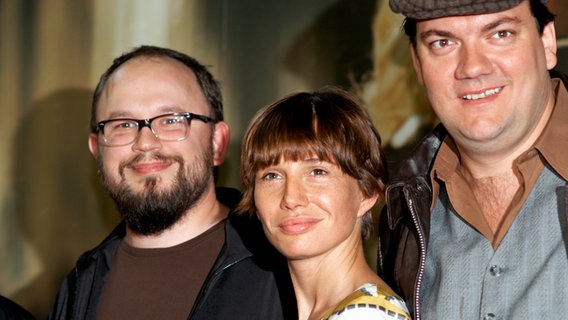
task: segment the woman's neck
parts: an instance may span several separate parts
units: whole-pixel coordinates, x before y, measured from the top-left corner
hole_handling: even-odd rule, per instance
[[[355,249],[350,253],[342,256],[338,256],[330,254],[326,256],[300,260],[292,260],[288,262],[298,306],[299,320],[308,320],[321,319],[323,315],[362,285],[366,283],[384,283],[369,266],[365,259],[362,246],[359,248]]]

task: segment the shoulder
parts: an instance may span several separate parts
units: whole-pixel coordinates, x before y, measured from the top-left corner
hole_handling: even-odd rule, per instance
[[[398,297],[391,289],[373,283],[369,283],[362,286],[348,296],[332,310],[331,310],[324,316],[324,320],[338,320],[361,319],[410,319],[408,310],[403,300]]]
[[[236,189],[228,187],[217,187],[215,188],[216,194],[216,196],[219,201],[226,206],[232,209],[238,204],[242,197],[242,196],[241,192]]]
[[[106,276],[117,248],[126,231],[124,223],[121,223],[96,247],[82,254],[78,259],[74,267],[63,280],[49,314],[48,319],[64,319],[71,318],[72,309],[80,310],[80,312],[87,310],[76,307],[78,303],[83,304],[88,300],[88,296],[92,294],[96,295],[102,288],[104,281],[100,281]],[[80,294],[83,298],[79,299]],[[88,293],[86,296],[82,293]]]
[[[260,221],[255,217],[250,217],[247,215],[238,215],[231,211],[226,226],[226,242],[227,250],[233,251],[233,256],[245,255],[249,255],[255,263],[268,269],[272,269],[276,266],[286,265],[285,259],[272,245],[267,239],[262,228]]]
[[[118,247],[126,232],[125,223],[121,223],[97,246],[81,254],[78,258],[74,268],[68,275],[66,279],[74,282],[76,277],[80,277],[89,272],[101,263],[106,266],[106,269],[110,268],[111,261]]]
[[[400,164],[393,177],[390,184],[411,179],[417,176],[426,176],[429,174],[431,165],[442,143],[448,134],[448,132],[442,124],[438,124],[432,131],[421,139],[413,148],[405,159]]]
[[[26,320],[36,319],[32,314],[19,305],[15,302],[3,296],[0,296],[0,319]]]
[[[90,250],[83,253],[79,258],[77,263],[77,267],[81,267],[81,265],[88,264],[102,255],[106,259],[111,260],[120,242],[124,237],[126,233],[126,227],[123,221],[114,228],[110,234],[98,245],[94,248]]]

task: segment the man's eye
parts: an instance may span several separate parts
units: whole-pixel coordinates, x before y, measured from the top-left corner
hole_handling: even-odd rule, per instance
[[[136,125],[131,122],[117,122],[117,123],[113,125],[113,129],[120,129],[118,130],[130,129],[136,126]]]
[[[495,33],[493,37],[496,38],[506,38],[511,37],[513,33],[509,31],[505,30],[503,30]]]
[[[168,119],[164,119],[163,123],[167,125],[174,125],[180,123],[180,120],[177,118],[166,118]]]
[[[438,48],[443,48],[449,46],[451,43],[451,41],[447,39],[442,39],[434,41],[431,43],[431,47]]]

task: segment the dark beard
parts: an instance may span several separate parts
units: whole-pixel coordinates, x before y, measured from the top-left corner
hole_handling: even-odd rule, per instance
[[[100,156],[98,160],[99,175],[105,188],[113,200],[122,218],[132,232],[141,235],[158,235],[169,228],[181,219],[192,208],[198,203],[206,190],[213,173],[212,146],[187,169],[183,158],[178,156],[167,157],[160,154],[153,154],[154,159],[177,162],[180,167],[171,186],[166,190],[157,190],[156,186],[161,178],[153,176],[146,178],[144,191],[138,192],[133,191],[124,178],[124,168],[128,165],[139,161],[143,158],[143,154],[126,163],[121,163],[119,170],[121,180],[118,184],[111,181],[104,173],[104,168]]]

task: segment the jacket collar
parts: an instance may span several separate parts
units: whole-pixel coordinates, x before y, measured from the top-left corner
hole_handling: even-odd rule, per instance
[[[430,170],[434,159],[444,139],[447,135],[447,131],[442,124],[438,124],[431,133],[424,137],[414,148],[406,160],[402,162],[391,184],[395,184],[398,182],[407,180],[417,176],[428,176]]]

